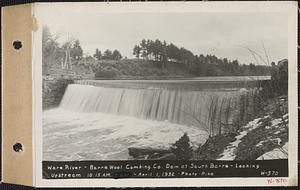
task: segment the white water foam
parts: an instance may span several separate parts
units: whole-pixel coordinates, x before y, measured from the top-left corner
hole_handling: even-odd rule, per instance
[[[163,148],[168,148],[186,132],[190,138],[192,146],[196,148],[200,143],[204,143],[207,138],[206,132],[198,128],[194,127],[170,123],[169,121],[164,121],[144,120],[132,117],[100,113],[80,113],[72,112],[61,109],[53,109],[44,112],[43,125],[43,159],[52,161],[85,160],[125,160],[129,159],[128,151],[128,147],[140,147]]]

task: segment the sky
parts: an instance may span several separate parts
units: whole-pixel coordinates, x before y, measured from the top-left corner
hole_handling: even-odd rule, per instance
[[[139,43],[143,39],[154,39],[164,40],[168,43],[172,43],[180,47],[184,47],[197,55],[201,54],[205,55],[212,54],[218,57],[232,60],[237,59],[242,64],[256,63],[252,56],[247,50],[241,47],[247,47],[264,56],[264,46],[269,56],[270,60],[275,62],[288,57],[288,29],[287,14],[275,12],[178,12],[120,12],[114,11],[112,12],[93,9],[85,11],[64,6],[66,7],[42,9],[41,24],[49,27],[51,32],[59,36],[58,41],[62,44],[69,38],[79,39],[85,55],[94,55],[96,47],[102,51],[109,49],[118,49],[124,57],[133,58],[134,56],[132,53],[134,45]]]

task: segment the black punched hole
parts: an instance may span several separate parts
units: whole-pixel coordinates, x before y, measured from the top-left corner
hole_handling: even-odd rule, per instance
[[[13,46],[16,50],[20,50],[18,49],[22,48],[22,42],[18,40],[16,40],[13,42]]]
[[[15,152],[19,152],[23,151],[23,148],[21,143],[17,143],[13,145],[13,149]]]

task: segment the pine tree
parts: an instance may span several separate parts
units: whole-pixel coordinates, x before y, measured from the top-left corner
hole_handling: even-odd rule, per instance
[[[170,147],[171,151],[176,155],[177,159],[182,160],[188,160],[192,158],[193,151],[192,148],[189,143],[190,141],[189,137],[188,137],[187,133],[184,133],[184,135]]]
[[[116,60],[120,60],[122,57],[121,53],[117,50],[114,50],[112,54],[112,59]]]
[[[94,55],[93,55],[97,60],[101,60],[102,56],[102,55],[101,51],[97,48],[96,47],[96,51]]]

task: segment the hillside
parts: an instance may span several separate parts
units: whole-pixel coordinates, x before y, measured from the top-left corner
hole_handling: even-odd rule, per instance
[[[117,78],[124,78],[132,76],[167,76],[178,77],[193,76],[188,71],[187,66],[174,62],[169,62],[165,63],[165,67],[163,70],[160,63],[156,61],[150,61],[139,59],[125,59],[117,61],[98,61],[96,68],[96,72],[95,74],[96,78],[111,76]]]
[[[62,68],[60,63],[54,62],[47,62],[49,61],[43,63],[43,75],[50,75],[59,77],[63,77],[75,75],[81,78],[94,79],[110,79],[145,78],[159,78],[170,77],[174,78],[179,77],[189,77],[212,76],[242,76],[246,75],[250,76],[261,75],[268,75],[269,73],[268,69],[265,67],[261,70],[258,69],[257,71],[248,72],[250,66],[246,65],[236,66],[233,73],[228,70],[228,73],[221,69],[222,65],[215,63],[209,63],[194,65],[185,64],[181,62],[168,61],[163,63],[158,61],[139,59],[104,60],[96,60],[91,58],[72,62],[72,68]],[[237,71],[241,70],[241,72]]]

